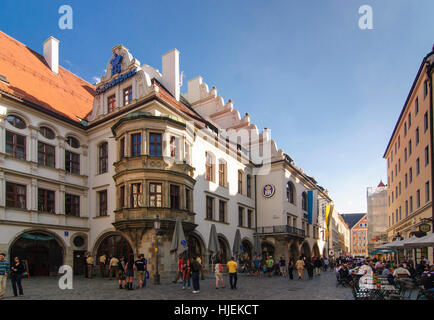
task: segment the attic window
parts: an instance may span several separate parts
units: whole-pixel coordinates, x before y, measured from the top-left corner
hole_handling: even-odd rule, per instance
[[[6,76],[5,76],[1,74],[0,75],[0,81],[5,82],[3,83],[9,84],[9,82]]]

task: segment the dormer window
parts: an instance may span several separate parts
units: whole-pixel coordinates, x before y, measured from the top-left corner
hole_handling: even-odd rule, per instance
[[[131,86],[123,90],[123,102],[124,106],[125,106],[131,103],[132,99],[132,88]]]

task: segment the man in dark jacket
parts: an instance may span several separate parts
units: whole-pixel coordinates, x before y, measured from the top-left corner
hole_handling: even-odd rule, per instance
[[[200,286],[199,282],[200,280],[201,264],[197,261],[195,257],[191,259],[192,280],[193,284],[193,293],[199,293],[200,291]]]

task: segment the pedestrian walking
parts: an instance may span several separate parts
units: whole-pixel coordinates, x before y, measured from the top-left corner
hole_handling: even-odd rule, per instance
[[[11,271],[10,274],[12,285],[14,296],[17,297],[19,291],[19,295],[22,296],[24,295],[22,286],[21,282],[22,276],[25,271],[25,269],[24,265],[20,260],[18,257],[15,257],[13,263],[10,268]]]
[[[113,276],[117,277],[117,272],[119,268],[119,266],[120,260],[113,256],[110,260],[109,263],[109,279],[112,280]]]
[[[280,275],[284,277],[286,277],[286,260],[281,256],[279,260],[279,267]]]
[[[135,266],[134,257],[132,256],[130,256],[125,266],[125,270],[126,280],[127,290],[134,290],[133,287],[134,276]]]
[[[238,265],[235,261],[233,256],[227,264],[229,275],[231,289],[237,289],[237,269]]]
[[[320,258],[316,258],[314,266],[315,268],[316,275],[319,276],[321,275],[321,269],[323,265],[323,264]]]
[[[290,258],[288,262],[288,271],[289,279],[293,280],[293,275],[294,265],[295,267],[294,262],[292,258]]]
[[[215,270],[216,284],[216,289],[219,289],[219,281],[221,284],[221,288],[225,288],[223,280],[223,268],[222,264],[221,264],[219,259],[218,259],[215,266]]]
[[[8,273],[10,272],[10,266],[9,261],[5,260],[6,254],[2,253],[0,253],[0,299],[3,299],[6,289],[6,285]]]
[[[311,259],[309,258],[307,258],[305,264],[306,269],[308,274],[309,280],[312,280],[313,278],[314,269],[314,265]]]
[[[259,256],[255,256],[253,261],[254,271],[257,277],[258,276],[260,275],[261,267],[261,258],[260,260]]]
[[[183,271],[182,276],[183,284],[182,288],[184,291],[186,284],[188,289],[191,289],[191,273],[192,273],[190,261],[188,259],[183,265]]]
[[[272,256],[269,256],[267,260],[266,261],[267,272],[269,277],[273,276],[272,275],[273,268],[274,264],[274,260],[273,260]]]
[[[303,277],[303,272],[305,265],[305,264],[303,260],[302,256],[300,256],[296,263],[296,270],[297,268],[299,278],[297,279],[301,280]]]
[[[195,259],[197,258],[192,258],[191,265],[192,274],[193,290],[192,292],[195,294],[200,292],[200,275],[201,267],[200,263]]]
[[[100,256],[99,260],[100,272],[102,277],[105,278],[106,276],[106,267],[107,257],[105,253],[104,254]]]
[[[117,269],[117,277],[119,284],[119,289],[123,289],[125,286],[125,289],[127,289],[126,282],[125,265],[126,267],[125,257],[122,256],[119,261],[119,266]]]
[[[140,254],[139,257],[139,259],[135,261],[136,276],[139,283],[139,287],[137,288],[141,289],[144,287],[146,287],[146,275],[147,265],[147,261],[144,256],[144,254]]]
[[[324,260],[324,271],[326,272],[328,269],[329,265],[329,261],[326,257]]]
[[[181,256],[178,259],[178,267],[176,277],[172,282],[175,283],[181,278],[182,279],[183,272],[184,268],[184,263],[185,263]]]
[[[87,265],[88,273],[88,277],[90,280],[93,276],[93,259],[91,255],[89,254],[91,253],[87,253],[86,263]]]

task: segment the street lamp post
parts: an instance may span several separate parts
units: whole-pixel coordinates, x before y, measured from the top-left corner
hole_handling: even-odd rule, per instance
[[[154,284],[156,285],[160,285],[160,276],[158,266],[158,256],[159,254],[158,249],[159,251],[158,244],[158,236],[160,233],[160,229],[161,225],[160,220],[158,214],[154,222],[154,228],[156,232],[156,246],[155,250],[156,254],[156,272],[154,278]]]

